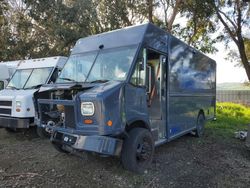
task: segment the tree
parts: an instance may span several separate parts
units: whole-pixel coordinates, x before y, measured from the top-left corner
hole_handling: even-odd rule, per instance
[[[75,43],[79,38],[85,37],[92,34],[98,33],[99,29],[96,10],[95,9],[95,5],[92,0],[39,0],[35,1],[31,0],[24,0],[28,11],[27,15],[33,20],[33,28],[36,33],[36,46],[31,57],[37,57],[59,55],[67,55]]]
[[[102,32],[116,29],[136,24],[144,22],[148,20],[153,23],[153,13],[154,1],[152,0],[98,0],[94,0],[94,1],[97,6],[96,7],[98,16],[99,24],[100,22],[99,27],[100,27]]]
[[[6,60],[8,57],[8,48],[10,41],[9,42],[10,34],[10,29],[6,18],[4,13],[9,9],[8,3],[3,0],[0,0],[0,45],[0,61],[2,60]]]
[[[148,18],[149,22],[151,22],[152,24],[153,20],[153,8],[154,4],[153,6],[153,0],[147,0],[148,14]]]
[[[219,0],[211,1],[212,0],[208,1],[212,5],[210,7],[215,13],[218,19],[222,24],[224,28],[226,34],[224,38],[227,42],[232,41],[236,44],[241,62],[246,72],[248,78],[250,81],[250,69],[249,56],[247,56],[247,51],[249,48],[249,40],[244,40],[243,33],[243,29],[249,29],[250,27],[250,6],[248,0],[243,1],[241,0]]]
[[[132,24],[130,20],[129,21],[128,3],[125,1],[104,0],[99,0],[101,1],[96,1],[98,13],[98,18],[100,23],[99,26],[101,27],[101,31],[104,32],[104,31],[108,31],[120,28],[120,27],[124,27],[128,26]]]
[[[216,31],[216,27],[213,23],[211,18],[213,17],[213,13],[207,7],[207,3],[204,3],[204,1],[196,0],[160,0],[155,2],[159,9],[163,10],[164,14],[162,22],[159,22],[161,27],[179,38],[183,39],[185,41],[190,45],[204,52],[209,53],[217,51],[213,45],[221,38],[219,37],[213,39],[210,35]],[[175,23],[176,18],[181,19],[186,23],[178,24]]]
[[[184,40],[189,44],[199,49],[204,52],[215,52],[213,45],[221,37],[213,38],[210,35],[216,31],[216,25],[211,21],[215,13],[208,8],[208,5],[212,5],[212,0],[201,1],[199,0],[108,0],[10,0],[1,0],[9,7],[4,16],[4,28],[1,24],[1,30],[0,39],[5,49],[1,51],[0,58],[5,59],[32,58],[59,55],[67,55],[69,51],[78,39],[86,36],[116,29],[144,22],[147,20],[157,25],[176,36]],[[176,24],[175,20],[181,16],[186,24]],[[1,14],[1,10],[4,5],[2,2],[0,8],[0,24],[2,19]],[[163,12],[163,16],[158,14],[159,10]]]
[[[109,0],[40,0],[5,0],[6,4],[10,7],[5,15],[7,22],[5,29],[9,28],[8,35],[1,32],[3,38],[9,40],[9,44],[6,42],[2,42],[3,46],[6,50],[1,50],[2,54],[0,57],[3,60],[44,57],[58,55],[67,55],[75,43],[78,39],[90,35],[132,25],[136,23],[141,22],[147,17],[147,1],[135,0],[123,0],[119,1]],[[7,51],[11,53],[8,55]]]
[[[246,53],[247,59],[250,60],[250,39],[249,38],[245,38],[244,41]]]
[[[222,39],[220,35],[216,37],[211,36],[217,31],[218,27],[214,22],[213,17],[214,19],[214,12],[209,9],[208,6],[209,5],[206,1],[194,0],[188,0],[181,4],[181,13],[183,17],[185,16],[187,20],[186,22],[186,26],[182,28],[180,33],[179,34],[188,44],[206,53],[212,53],[218,50],[213,45]]]
[[[4,0],[0,0],[0,21],[1,27],[4,23],[4,10],[5,12],[8,8],[8,5]]]
[[[172,33],[172,29],[173,29],[174,22],[178,13],[180,13],[181,9],[181,4],[185,1],[181,0],[161,0],[158,2],[158,6],[162,8],[164,13],[164,18],[163,22],[165,23],[165,27],[168,32]]]
[[[22,7],[22,3],[18,1],[12,0],[8,0],[10,1],[2,1],[1,3],[1,7],[5,7],[1,10],[5,10],[1,13],[3,21],[1,28],[0,40],[1,40],[1,48],[0,56],[1,60],[7,60],[22,59],[24,58],[26,53],[29,49],[32,46],[27,42],[29,37],[28,37],[31,33],[29,29],[29,21],[25,15],[23,14],[24,10],[24,7]]]

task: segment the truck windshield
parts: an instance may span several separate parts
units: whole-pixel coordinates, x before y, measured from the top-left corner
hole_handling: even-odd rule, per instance
[[[136,46],[132,46],[112,49],[104,49],[99,52],[94,52],[82,54],[72,55],[69,59],[62,71],[56,83],[73,82],[93,82],[102,81],[100,82],[111,80],[125,80],[130,69],[136,50]]]
[[[35,88],[43,84],[45,84],[48,79],[49,75],[50,75],[53,68],[52,67],[48,67],[49,68],[26,69],[20,69],[15,72],[8,85],[7,88],[22,89]]]

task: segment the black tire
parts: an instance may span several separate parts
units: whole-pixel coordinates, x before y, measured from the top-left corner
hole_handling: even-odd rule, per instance
[[[39,137],[45,139],[46,138],[50,138],[51,135],[47,132],[44,128],[40,127],[37,126],[36,128],[36,132]]]
[[[202,137],[204,135],[205,127],[205,117],[203,113],[201,113],[198,115],[196,127],[195,134],[196,137]]]
[[[142,128],[134,128],[128,133],[128,137],[124,140],[121,156],[122,163],[124,168],[133,172],[139,173],[143,173],[147,167],[151,164],[153,158],[154,152],[154,142],[152,136],[152,135],[149,131],[149,130]]]
[[[63,149],[63,145],[56,142],[52,142],[53,147],[58,151],[62,153],[70,153],[70,152]]]

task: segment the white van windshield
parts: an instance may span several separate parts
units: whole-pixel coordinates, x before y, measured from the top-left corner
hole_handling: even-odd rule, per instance
[[[45,84],[51,74],[52,69],[53,69],[52,67],[48,67],[49,68],[26,69],[20,69],[15,72],[8,85],[7,88],[22,89],[30,89],[35,88],[43,84]]]
[[[127,76],[136,52],[137,46],[127,46],[129,47],[124,47],[112,49],[102,50],[98,53],[97,51],[83,54],[72,55],[68,60],[59,77],[56,82],[58,83],[73,82],[93,82],[113,80],[125,80]]]

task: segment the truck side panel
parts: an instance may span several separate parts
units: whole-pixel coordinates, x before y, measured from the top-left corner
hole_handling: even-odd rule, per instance
[[[170,42],[169,59],[169,116],[168,133],[170,138],[174,137],[178,135],[191,130],[195,128],[196,124],[197,117],[200,110],[203,111],[206,119],[214,118],[215,106],[215,90],[216,86],[215,75],[216,66],[215,62],[206,56],[185,44],[176,38],[172,37]]]

